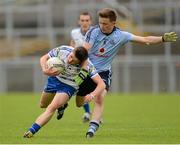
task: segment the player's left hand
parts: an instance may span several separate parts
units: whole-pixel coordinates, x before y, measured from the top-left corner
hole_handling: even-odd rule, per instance
[[[84,99],[84,103],[90,102],[91,101],[95,98],[93,94],[92,96],[91,92],[90,94],[87,94]]]
[[[176,33],[174,32],[170,32],[168,33],[164,33],[163,37],[162,35],[162,40],[165,42],[175,42],[177,39],[178,38]]]
[[[57,68],[49,67],[51,68],[47,68],[43,70],[43,72],[45,75],[52,76],[56,76],[60,74],[60,72]]]

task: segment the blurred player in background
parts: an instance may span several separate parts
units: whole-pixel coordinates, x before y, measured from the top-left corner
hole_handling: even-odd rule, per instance
[[[76,28],[71,31],[71,40],[70,45],[74,47],[82,46],[84,41],[86,32],[91,28],[92,22],[92,18],[90,14],[91,13],[86,12],[82,12],[79,16],[79,20],[78,21],[79,27]],[[90,108],[89,103],[85,103],[83,106],[85,112],[83,116],[83,122],[89,122],[90,120]],[[78,101],[77,99],[76,101]]]
[[[106,95],[109,89],[111,81],[111,66],[112,62],[118,51],[122,46],[130,41],[131,42],[135,42],[149,45],[150,44],[155,44],[165,42],[172,42],[176,41],[178,35],[174,32],[166,33],[162,36],[150,36],[144,37],[135,35],[131,33],[123,31],[116,27],[117,14],[116,14],[115,10],[107,8],[104,8],[98,12],[99,21],[99,25],[96,26],[86,33],[85,42],[83,45],[89,52],[89,58],[97,70],[99,74],[105,83],[106,85],[106,89],[103,93],[99,98],[99,104],[103,104],[103,99]],[[92,115],[92,119],[89,125],[89,128],[86,134],[86,137],[89,138],[93,137],[95,133],[98,129],[103,110],[103,105],[99,106],[95,104],[94,110]],[[96,84],[89,78],[88,77],[80,86],[78,94],[77,92],[77,97],[81,97],[84,96],[93,90],[96,86]]]
[[[96,89],[86,96],[84,97],[88,100],[92,98],[91,96],[97,97],[102,93],[105,88],[105,85],[103,81],[90,61],[87,60],[88,56],[88,52],[87,51],[83,46],[74,48],[69,46],[62,46],[53,49],[47,54],[43,55],[40,60],[40,62],[43,73],[49,76],[44,91],[42,92],[41,103],[41,107],[47,107],[45,111],[40,115],[24,135],[25,138],[30,138],[43,126],[51,119],[55,111],[61,106],[62,106],[68,102],[75,93],[79,87],[83,80],[82,75],[84,78],[88,76],[92,78],[92,79],[97,85]],[[51,58],[52,57],[59,57],[63,62],[64,60],[64,70],[63,72],[59,72],[56,68],[48,67],[46,63],[49,58]]]

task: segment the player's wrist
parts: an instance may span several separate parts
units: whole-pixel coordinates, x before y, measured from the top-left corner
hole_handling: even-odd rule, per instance
[[[94,99],[95,97],[96,96],[91,93],[88,95],[92,98],[90,99]]]
[[[88,73],[88,70],[84,68],[81,68],[80,72],[81,71],[87,73]]]

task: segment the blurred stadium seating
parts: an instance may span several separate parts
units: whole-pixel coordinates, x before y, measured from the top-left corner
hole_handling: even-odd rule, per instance
[[[70,30],[77,26],[77,19],[80,12],[85,11],[89,11],[93,17],[94,24],[97,24],[97,19],[96,14],[99,9],[106,7],[111,7],[117,10],[119,17],[117,25],[121,29],[140,35],[161,35],[165,32],[174,31],[180,33],[180,0],[150,0],[146,1],[142,0],[90,0],[68,0],[64,1],[54,0],[1,0],[0,4],[0,79],[1,79],[7,82],[0,85],[0,92],[15,91],[39,91],[43,83],[43,79],[40,81],[35,78],[42,78],[41,72],[37,70],[39,66],[39,57],[43,54],[47,52],[52,48],[64,44],[69,44],[70,38]],[[177,65],[180,61],[180,40],[175,43],[166,43],[157,45],[147,46],[136,44],[129,44],[120,49],[119,54],[122,59],[116,59],[113,63],[113,68],[115,73],[120,75],[120,79],[116,79],[117,75],[114,75],[112,87],[111,91],[116,92],[137,92],[142,91],[155,92],[155,93],[163,91],[174,92],[180,91],[180,74]],[[16,66],[16,75],[21,74],[20,71],[25,71],[22,69],[30,69],[31,74],[27,75],[32,79],[27,79],[26,84],[27,88],[24,88],[24,81],[19,80],[19,87],[10,81],[14,79],[8,79],[7,71],[11,71],[12,61],[13,59],[13,65]],[[142,71],[144,75],[147,70],[147,74],[143,78],[141,83],[138,79],[143,77],[138,75]],[[161,78],[162,70],[166,70],[163,78]],[[131,75],[131,71],[136,72]],[[146,79],[151,75],[150,79]],[[139,83],[139,87],[135,84]],[[147,62],[143,60],[149,60]],[[133,80],[133,77],[137,78]]]

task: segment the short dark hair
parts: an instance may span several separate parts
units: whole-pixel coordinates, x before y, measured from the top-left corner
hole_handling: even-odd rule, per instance
[[[80,62],[81,65],[88,57],[88,53],[87,49],[86,49],[82,46],[78,46],[80,47],[76,47],[74,50],[75,54],[75,56]]]
[[[113,22],[111,21],[116,21],[117,18],[117,14],[115,10],[109,8],[105,8],[99,11],[98,12],[98,16],[102,18],[109,18],[110,21]]]
[[[81,15],[91,16],[90,17],[91,20],[92,18],[92,17],[90,13],[85,11],[83,12],[81,12],[79,16],[79,19]]]

